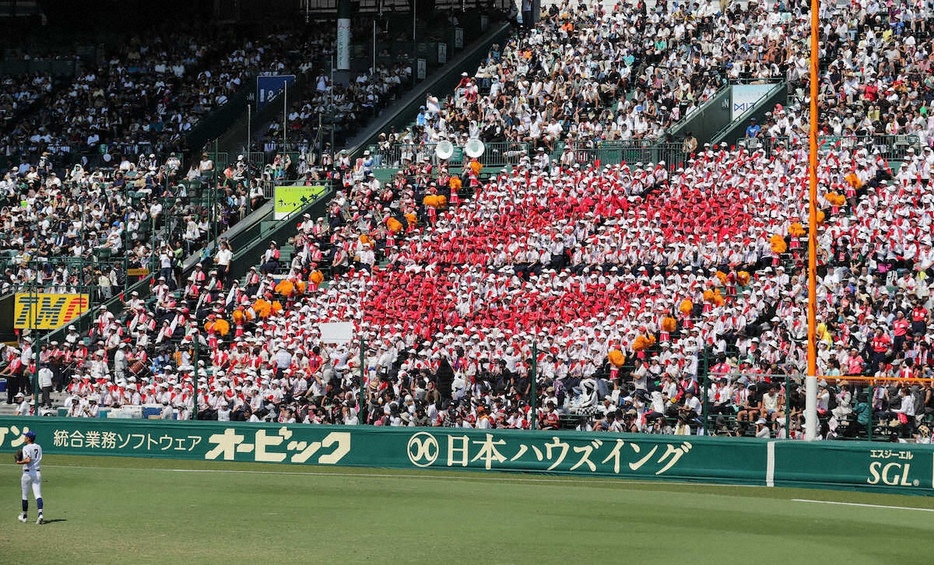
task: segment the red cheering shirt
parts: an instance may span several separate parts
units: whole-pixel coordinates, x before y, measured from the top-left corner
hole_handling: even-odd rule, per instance
[[[928,313],[926,309],[922,307],[918,307],[912,310],[911,319],[914,322],[922,322],[926,321]]]
[[[313,353],[309,357],[308,373],[312,375],[316,373],[320,369],[323,364],[323,360],[321,356],[317,354]]]
[[[893,332],[895,336],[905,336],[910,326],[910,322],[904,318],[896,319],[893,323]]]
[[[879,353],[884,353],[888,349],[890,342],[889,338],[885,335],[880,335],[872,338],[871,343],[874,352]]]

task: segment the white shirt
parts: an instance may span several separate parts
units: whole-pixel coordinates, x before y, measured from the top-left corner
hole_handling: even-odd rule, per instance
[[[911,417],[915,416],[914,400],[911,394],[902,397],[901,403],[898,409],[892,411],[898,413],[903,413]]]
[[[229,265],[231,258],[232,260],[233,253],[227,248],[218,251],[216,255],[217,263],[218,265],[225,266]]]
[[[702,406],[700,400],[696,396],[692,396],[690,400],[685,399],[684,405],[689,408],[693,410],[697,415],[701,415],[702,411]]]
[[[32,444],[27,444],[23,449],[23,461],[28,460],[28,463],[23,464],[23,471],[32,474],[39,471],[42,457],[42,450],[40,446],[34,443]]]
[[[24,400],[15,408],[15,415],[20,416],[27,416],[31,415],[31,406],[29,402]]]
[[[39,370],[38,374],[39,388],[51,387],[53,384],[53,372],[48,367],[44,367]]]

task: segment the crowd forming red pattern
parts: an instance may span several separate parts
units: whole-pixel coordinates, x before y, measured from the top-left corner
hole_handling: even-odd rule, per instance
[[[683,164],[552,164],[537,154],[479,184],[469,201],[425,207],[421,197],[432,190],[430,164],[415,163],[388,198],[371,176],[346,174],[325,231],[309,219],[299,227],[296,259],[275,275],[250,274],[242,287],[216,286],[212,303],[194,302],[195,314],[157,286],[159,301],[150,315],[144,304],[131,305],[132,319],[159,319],[182,344],[158,363],[141,357],[151,344],[146,324],[125,327],[103,315],[91,337],[104,339],[100,356],[83,349],[73,373],[72,396],[80,407],[93,399],[108,406],[138,400],[158,401],[184,414],[194,408],[193,381],[201,381],[196,411],[204,417],[385,425],[439,425],[527,427],[531,418],[553,427],[558,413],[575,415],[579,429],[697,434],[702,425],[695,395],[707,400],[716,415],[765,420],[767,434],[796,434],[801,422],[799,386],[782,378],[803,371],[806,329],[803,276],[807,177],[805,148],[792,143],[770,150],[703,146]],[[934,162],[929,147],[909,155],[897,174],[872,147],[833,144],[822,148],[820,176],[820,373],[829,378],[853,373],[910,378],[931,376],[929,279],[934,263],[930,233],[934,199],[927,172]],[[849,433],[867,410],[880,419],[907,412],[912,397],[910,432],[934,407],[930,386],[874,394],[871,402],[853,385],[821,389],[821,413],[830,417],[826,436]],[[318,323],[351,320],[367,345],[361,368],[356,347],[321,345]],[[193,365],[189,343],[199,339],[211,353],[203,368]],[[537,349],[538,397],[529,396],[533,341]],[[709,389],[701,390],[702,359],[709,360]],[[326,285],[319,265],[328,258],[333,262]],[[794,430],[783,430],[783,413],[793,413]],[[366,260],[376,244],[386,263]],[[139,355],[119,354],[142,340]],[[786,109],[775,107],[774,120],[784,120]],[[144,360],[145,372],[128,370]]]

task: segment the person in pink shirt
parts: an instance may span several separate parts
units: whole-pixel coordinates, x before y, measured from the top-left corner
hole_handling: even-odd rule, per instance
[[[910,321],[905,316],[903,311],[900,310],[896,312],[896,316],[892,323],[893,337],[892,349],[897,353],[901,351],[905,342],[905,338],[911,326]]]

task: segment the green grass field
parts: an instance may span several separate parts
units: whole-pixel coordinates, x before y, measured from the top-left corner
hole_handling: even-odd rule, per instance
[[[0,562],[36,565],[47,563],[439,563],[823,563],[931,563],[934,559],[934,498],[813,490],[636,482],[537,475],[430,472],[169,461],[140,459],[47,456],[42,463],[47,525],[35,525],[35,503],[30,499],[30,523],[18,523],[21,468],[9,464],[0,479],[4,510],[0,517]],[[859,506],[803,502],[796,499],[899,507]]]

